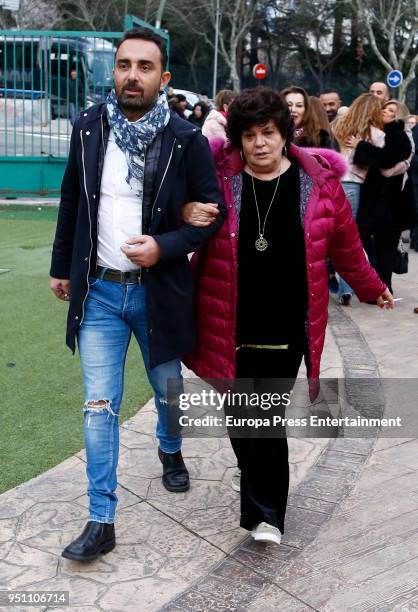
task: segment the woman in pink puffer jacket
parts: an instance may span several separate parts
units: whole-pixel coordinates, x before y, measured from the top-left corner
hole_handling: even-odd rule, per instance
[[[361,301],[377,301],[379,306],[393,307],[393,298],[365,257],[351,210],[339,180],[346,170],[344,160],[333,151],[303,149],[291,144],[293,126],[287,105],[277,93],[268,88],[260,87],[242,92],[230,107],[227,126],[228,144],[219,139],[211,142],[219,180],[229,214],[217,234],[193,257],[197,286],[198,343],[195,352],[184,361],[201,378],[250,379],[257,392],[290,392],[304,355],[312,390],[318,378],[327,322],[328,291],[327,256],[353,288]],[[257,437],[256,433],[228,428],[241,473],[241,526],[251,531],[255,540],[279,543],[283,532],[289,481],[287,440],[282,430],[276,437]],[[215,204],[189,203],[184,208],[183,219],[194,225],[206,225],[216,214]]]
[[[215,99],[216,109],[212,109],[208,114],[202,127],[202,132],[205,137],[209,139],[220,137],[226,140],[226,128],[228,108],[237,94],[231,90],[220,90]]]

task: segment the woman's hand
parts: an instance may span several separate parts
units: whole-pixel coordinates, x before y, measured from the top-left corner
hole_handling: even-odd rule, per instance
[[[216,219],[219,214],[218,203],[213,203],[189,202],[182,206],[181,218],[186,223],[196,227],[206,227],[212,224]]]
[[[345,145],[347,148],[351,148],[355,149],[360,141],[361,139],[354,136],[351,136],[346,140]]]
[[[381,308],[394,309],[394,302],[393,297],[389,290],[387,288],[383,293],[377,300],[377,305]]]

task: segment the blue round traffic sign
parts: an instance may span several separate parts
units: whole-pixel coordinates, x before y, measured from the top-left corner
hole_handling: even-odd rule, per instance
[[[403,75],[401,71],[397,70],[392,70],[387,76],[387,83],[390,87],[395,88],[400,86],[403,80]]]

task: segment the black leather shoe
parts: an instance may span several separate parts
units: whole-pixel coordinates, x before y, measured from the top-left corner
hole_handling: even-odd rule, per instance
[[[68,559],[79,561],[91,561],[97,559],[100,553],[104,554],[110,551],[114,548],[116,543],[115,536],[114,523],[110,524],[93,521],[89,521],[86,525],[81,535],[66,547],[62,553],[62,556]]]
[[[162,483],[167,490],[171,492],[185,492],[190,488],[189,475],[188,471],[184,463],[181,452],[180,450],[175,453],[165,453],[158,447],[158,455],[163,465],[163,470]]]

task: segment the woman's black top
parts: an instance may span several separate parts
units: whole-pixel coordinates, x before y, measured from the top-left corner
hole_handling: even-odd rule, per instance
[[[251,176],[244,171],[239,226],[238,252],[237,347],[245,344],[260,345],[281,345],[295,342],[304,345],[305,339],[305,323],[307,308],[307,279],[304,234],[300,216],[300,198],[299,173],[297,163],[292,163],[290,167],[281,175],[279,185],[266,222],[264,236],[268,243],[266,251],[258,251],[254,245],[259,235],[259,226]],[[262,227],[276,185],[277,179],[265,181],[254,178],[254,183]]]

